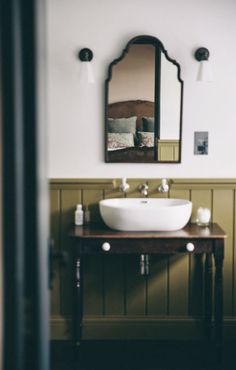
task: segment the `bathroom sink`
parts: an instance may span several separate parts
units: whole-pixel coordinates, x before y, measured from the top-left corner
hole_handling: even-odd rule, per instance
[[[191,216],[192,208],[192,201],[170,198],[166,199],[146,198],[115,198],[111,199],[106,199],[99,202],[100,215],[107,226],[113,229],[123,231],[172,231],[181,229],[187,224]]]

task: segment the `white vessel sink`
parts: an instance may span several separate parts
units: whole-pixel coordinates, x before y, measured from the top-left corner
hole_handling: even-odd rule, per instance
[[[170,199],[140,198],[116,198],[112,199],[101,200],[99,203],[100,213],[103,220],[107,226],[113,229],[123,231],[172,231],[182,229],[188,222],[191,216],[192,210],[192,202],[187,200],[168,198]]]

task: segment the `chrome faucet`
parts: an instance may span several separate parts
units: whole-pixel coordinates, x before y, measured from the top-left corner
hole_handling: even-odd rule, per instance
[[[130,187],[130,186],[127,181],[127,178],[125,177],[123,177],[122,180],[120,187],[120,190],[125,193],[129,191]]]
[[[148,196],[148,192],[149,188],[148,183],[143,183],[145,184],[141,184],[139,187],[139,190],[142,195],[146,197]]]
[[[169,183],[167,179],[163,178],[162,180],[161,178],[161,183],[158,187],[158,191],[162,193],[167,193],[169,190]]]

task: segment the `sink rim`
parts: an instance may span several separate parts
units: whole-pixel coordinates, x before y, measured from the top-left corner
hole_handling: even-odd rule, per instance
[[[130,208],[138,208],[141,204],[141,206],[148,205],[150,209],[151,208],[157,208],[157,205],[159,209],[164,208],[173,208],[182,207],[188,205],[192,205],[192,201],[186,199],[174,198],[142,198],[138,197],[140,198],[113,198],[100,200],[99,203],[101,205],[105,205],[106,207],[113,208],[125,209]]]

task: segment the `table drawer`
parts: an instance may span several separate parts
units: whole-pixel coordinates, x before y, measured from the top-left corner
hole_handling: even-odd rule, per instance
[[[95,239],[87,239],[81,240],[77,242],[75,247],[77,248],[78,253],[87,254],[131,254],[135,253],[158,254],[191,253],[196,253],[213,252],[214,244],[213,240],[208,240],[178,239],[142,239],[129,239],[121,238],[123,239],[103,238],[97,238]]]

